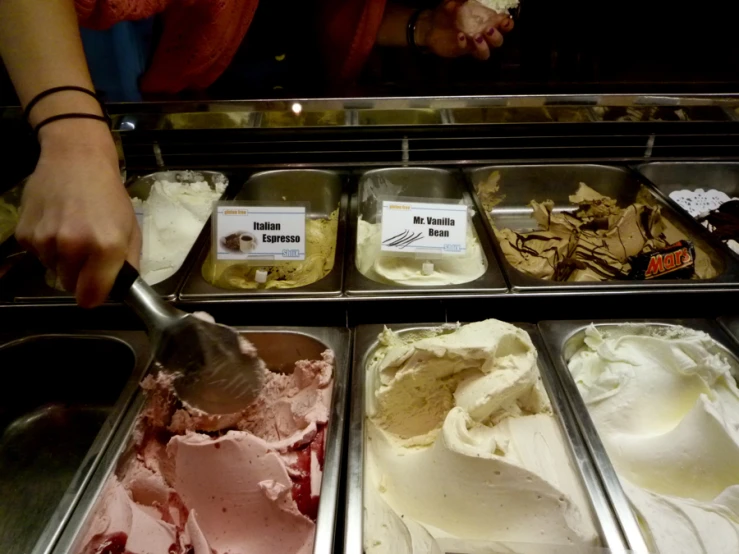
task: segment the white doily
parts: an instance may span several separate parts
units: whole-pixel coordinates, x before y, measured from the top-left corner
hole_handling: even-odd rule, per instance
[[[694,217],[698,217],[712,210],[716,209],[723,204],[733,199],[723,192],[718,190],[710,189],[706,191],[702,189],[697,189],[693,190],[679,190],[673,192],[668,196]]]

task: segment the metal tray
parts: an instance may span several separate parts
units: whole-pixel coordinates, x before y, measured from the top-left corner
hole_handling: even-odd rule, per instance
[[[589,108],[585,107],[545,106],[547,107],[521,107],[517,108],[505,107],[459,108],[450,110],[450,123],[455,124],[518,123],[549,123],[553,122],[568,123],[578,123],[594,121],[594,117]]]
[[[636,105],[627,107],[595,107],[593,111],[596,121],[613,122],[638,122],[671,121],[677,122],[682,121],[707,121],[711,122],[718,121],[723,122],[729,119],[721,108],[717,106],[681,106],[677,105],[663,106],[641,106]]]
[[[122,417],[149,362],[148,341],[143,333],[119,331],[85,331],[60,334],[4,334],[0,336],[0,366],[4,383],[0,390],[0,551],[4,554],[47,554],[63,529]]]
[[[344,246],[348,197],[342,193],[343,175],[333,171],[307,169],[303,170],[275,170],[257,173],[251,176],[234,199],[266,202],[305,201],[310,203],[308,216],[312,218],[327,218],[338,206],[339,214],[334,264],[331,271],[324,278],[303,287],[290,289],[268,289],[236,290],[218,288],[205,280],[202,275],[202,267],[210,251],[212,241],[204,240],[196,262],[191,268],[179,297],[184,301],[199,300],[219,300],[254,297],[283,297],[336,296],[341,295],[343,280]]]
[[[74,303],[74,296],[68,292],[57,290],[49,286],[45,280],[45,270],[38,262],[28,275],[16,277],[13,295],[15,302],[24,303]],[[126,189],[131,197],[137,197],[144,200],[148,198],[151,188],[157,180],[183,181],[188,179],[187,175],[193,173],[213,187],[218,178],[225,178],[228,186],[228,178],[224,173],[209,171],[162,171],[142,176],[137,176],[130,179]],[[200,234],[191,247],[190,252],[176,273],[165,280],[153,286],[154,290],[167,300],[175,300],[178,291],[184,280],[197,252],[195,247],[204,236],[209,233],[209,226],[207,221]]]
[[[419,167],[417,168],[386,168],[367,171],[359,179],[358,192],[352,196],[350,206],[349,241],[348,245],[346,294],[353,296],[372,296],[388,294],[421,295],[473,292],[492,293],[504,293],[509,291],[481,221],[482,217],[479,213],[475,213],[472,222],[485,256],[487,267],[486,272],[476,280],[456,285],[429,287],[416,287],[381,283],[364,276],[358,269],[356,263],[358,216],[362,215],[363,219],[370,222],[376,222],[379,204],[376,198],[370,197],[364,202],[359,201],[364,195],[364,185],[370,177],[383,177],[399,188],[399,195],[418,198],[447,199],[453,202],[463,199],[466,204],[472,208],[473,203],[458,175],[444,169]]]
[[[739,162],[653,162],[637,165],[636,170],[656,188],[666,202],[687,218],[693,217],[673,200],[668,196],[673,192],[680,190],[694,190],[700,188],[705,190],[714,189],[725,193],[730,197],[739,197]],[[727,247],[727,251],[735,256],[739,255]]]
[[[735,343],[735,347],[739,348],[739,316],[724,316],[718,318],[718,322],[724,330]]]
[[[341,328],[294,327],[235,327],[256,346],[261,357],[270,369],[280,372],[292,368],[295,362],[302,359],[319,359],[322,352],[329,348],[335,353],[334,384],[332,393],[329,422],[327,426],[324,465],[314,547],[314,554],[330,554],[333,550],[340,482],[342,449],[344,434],[344,422],[349,373],[349,356],[351,341],[351,331]],[[126,459],[133,449],[133,435],[138,417],[146,403],[143,391],[139,391],[105,452],[54,550],[52,554],[72,554],[80,552],[90,518],[94,515],[102,491],[108,479]]]
[[[356,117],[358,125],[363,126],[388,126],[411,125],[430,125],[443,123],[445,118],[440,110],[421,108],[399,108],[397,109],[360,109],[356,110]]]
[[[726,350],[726,354],[736,359],[731,349],[735,347],[723,333],[715,322],[700,319],[668,320],[651,319],[645,320],[572,321],[544,321],[539,323],[539,327],[552,360],[552,364],[567,397],[595,466],[621,526],[629,546],[635,554],[647,554],[648,549],[637,519],[621,486],[619,479],[602,442],[592,419],[568,368],[568,362],[575,350],[582,342],[585,329],[592,324],[598,327],[613,327],[631,323],[653,326],[682,326],[708,333],[718,344]]]
[[[596,282],[560,282],[536,278],[515,269],[506,259],[501,250],[489,217],[483,218],[499,259],[514,292],[551,291],[593,291],[643,289],[677,289],[689,291],[704,288],[736,288],[739,272],[739,264],[728,254],[723,246],[715,242],[708,231],[691,218],[684,218],[649,187],[643,184],[634,172],[622,167],[592,164],[512,165],[490,166],[471,169],[466,172],[473,192],[475,183],[483,181],[494,171],[500,171],[501,194],[506,198],[492,210],[492,217],[498,227],[519,230],[535,230],[538,225],[531,216],[532,210],[529,205],[531,200],[553,200],[556,208],[572,208],[568,197],[575,192],[579,183],[584,182],[598,192],[617,200],[621,207],[633,203],[641,190],[646,188],[662,210],[662,214],[697,246],[707,253],[719,273],[716,278],[703,280],[682,279],[639,281],[616,280]],[[479,198],[473,194],[480,212],[485,213]]]
[[[346,512],[344,546],[344,554],[361,554],[363,550],[363,479],[365,438],[366,366],[379,345],[377,338],[385,325],[364,325],[358,327],[355,332],[348,438],[348,453],[346,475]],[[615,552],[625,552],[625,542],[590,459],[573,414],[570,410],[563,392],[553,371],[543,343],[535,324],[514,324],[529,333],[538,352],[539,368],[543,383],[550,400],[572,462],[572,468],[579,474],[585,493],[591,503],[593,521],[600,530],[600,538],[604,546]],[[401,334],[437,327],[443,324],[394,324],[386,327]]]

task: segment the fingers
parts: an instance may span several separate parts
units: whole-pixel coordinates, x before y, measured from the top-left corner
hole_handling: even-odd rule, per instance
[[[514,22],[513,18],[506,14],[504,14],[503,18],[497,26],[496,26],[498,30],[504,34],[509,32],[513,30],[514,26]]]
[[[502,45],[504,40],[501,32],[494,27],[490,27],[484,34],[484,37],[486,42],[490,48],[498,48]]]
[[[481,35],[476,35],[470,42],[472,46],[471,51],[472,56],[480,60],[487,60],[490,56],[490,50],[485,38]]]
[[[141,230],[137,224],[135,224],[129,239],[127,261],[137,269],[140,269],[140,262],[142,247],[142,239]]]
[[[78,304],[84,308],[90,308],[98,306],[106,300],[127,255],[126,246],[127,242],[116,241],[102,242],[85,260],[79,272],[76,285],[75,294]]]

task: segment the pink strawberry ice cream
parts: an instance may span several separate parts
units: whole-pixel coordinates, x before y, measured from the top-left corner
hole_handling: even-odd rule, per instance
[[[334,356],[328,349],[321,360],[304,360],[296,363],[292,375],[274,373],[265,369],[265,386],[259,398],[243,412],[227,415],[209,415],[183,406],[174,394],[171,375],[148,376],[142,384],[149,398],[136,426],[133,454],[120,462],[117,474],[109,480],[85,536],[80,554],[304,554],[312,552],[324,456],[325,429],[328,421]],[[254,349],[250,344],[244,343],[244,348]]]

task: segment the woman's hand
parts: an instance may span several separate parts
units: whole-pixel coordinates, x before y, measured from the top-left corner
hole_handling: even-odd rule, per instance
[[[513,19],[507,14],[499,14],[474,0],[446,0],[436,9],[423,12],[419,18],[416,28],[416,43],[441,57],[452,58],[470,54],[481,61],[490,58],[490,49],[500,47],[503,43],[504,35],[513,29]]]
[[[25,185],[16,235],[20,243],[35,253],[48,268],[56,271],[67,291],[74,292],[79,304],[84,307],[94,307],[105,301],[125,259],[138,268],[141,244],[141,237],[130,200],[121,181],[116,150],[111,135],[104,123],[90,120],[72,119],[53,122],[40,131],[41,154],[37,166]]]

